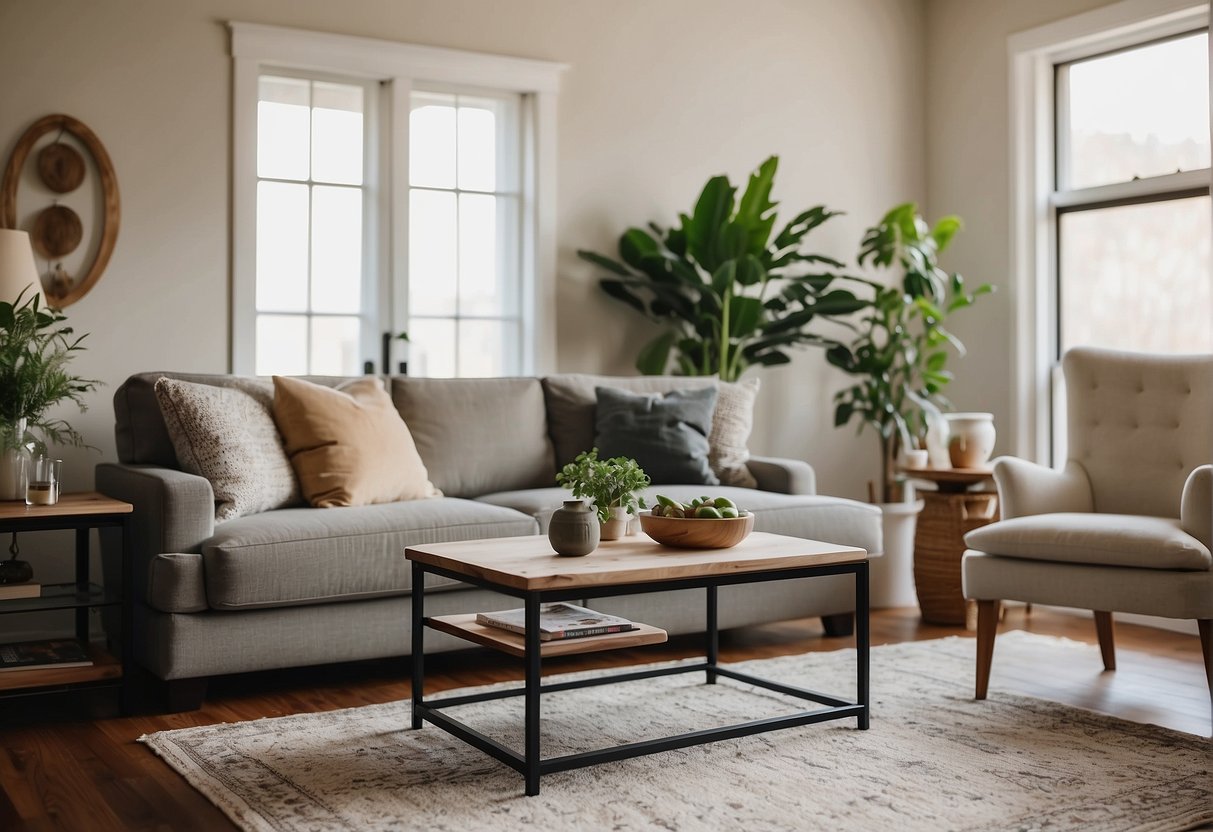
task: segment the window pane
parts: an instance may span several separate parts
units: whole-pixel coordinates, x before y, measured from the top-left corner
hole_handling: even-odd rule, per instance
[[[455,193],[414,190],[410,192],[409,235],[409,308],[411,314],[426,315],[454,315],[456,310],[457,282],[457,230],[456,197]]]
[[[257,310],[278,311],[305,311],[307,307],[308,257],[306,242],[308,235],[308,185],[262,181],[258,183],[257,224],[256,301]]]
[[[1139,351],[1182,353],[1213,351],[1213,296],[1210,273],[1212,205],[1208,196],[1062,214],[1059,227],[1060,265],[1060,326],[1062,351],[1079,344]]]
[[[360,86],[315,81],[313,90],[312,133],[312,178],[317,181],[359,185],[363,180],[363,135],[364,89]]]
[[[258,176],[271,178],[307,180],[309,171],[309,81],[298,79],[263,76],[259,79],[258,128]]]
[[[460,189],[493,191],[496,184],[496,164],[497,160],[496,139],[497,124],[494,112],[488,108],[461,106],[458,111],[458,179]]]
[[[455,324],[454,320],[411,319],[408,329],[410,339],[409,352],[409,368],[411,374],[427,377],[456,377],[455,344]]]
[[[1069,75],[1069,113],[1062,116],[1069,124],[1069,180],[1062,188],[1080,188],[1203,168],[1210,166],[1208,33],[1201,33],[1081,62],[1060,69]]]
[[[311,318],[311,362],[309,372],[313,374],[351,376],[359,374],[362,363],[360,353],[360,320],[356,317],[325,317]]]
[[[413,93],[409,132],[409,172],[411,185],[425,187],[454,188],[456,184],[456,110],[454,106],[454,96],[429,93]]]
[[[518,355],[519,346],[518,323],[511,321],[472,320],[460,320],[458,336],[458,372],[461,377],[488,377],[518,374]]]
[[[258,315],[256,329],[256,375],[301,375],[307,373],[307,318],[303,316]]]
[[[311,310],[321,312],[346,312],[357,313],[361,311],[362,269],[362,190],[357,188],[314,186],[312,198],[312,267]]]
[[[519,300],[518,294],[517,205],[515,198],[464,193],[459,198],[459,314],[482,316],[513,316],[518,314]]]

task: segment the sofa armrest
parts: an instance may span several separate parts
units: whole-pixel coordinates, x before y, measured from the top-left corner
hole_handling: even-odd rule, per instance
[[[757,489],[779,493],[799,495],[816,495],[816,480],[814,468],[806,462],[799,460],[769,457],[752,457],[745,463],[757,482]]]
[[[1180,519],[1183,530],[1200,540],[1207,547],[1213,550],[1213,465],[1204,465],[1193,470],[1186,480],[1182,494]]]
[[[1001,518],[1005,520],[1016,517],[1061,512],[1093,512],[1093,499],[1088,477],[1084,469],[1076,462],[1070,459],[1062,472],[1015,457],[1002,457],[994,461],[994,478],[998,487]]]

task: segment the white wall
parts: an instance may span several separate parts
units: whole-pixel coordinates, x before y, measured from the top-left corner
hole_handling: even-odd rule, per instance
[[[783,156],[775,196],[792,212],[820,202],[849,213],[815,237],[820,249],[846,258],[854,254],[862,229],[898,200],[925,198],[923,6],[914,0],[812,0],[808,2],[705,0],[590,2],[586,0],[353,0],[341,4],[325,0],[9,0],[0,8],[0,148],[7,152],[28,124],[48,112],[67,112],[94,128],[112,155],[122,194],[122,226],[112,263],[93,293],[67,311],[77,330],[91,332],[90,349],[74,367],[105,382],[86,415],[71,418],[101,453],[66,452],[68,488],[89,488],[95,462],[114,458],[110,397],[120,381],[135,370],[164,369],[221,372],[229,367],[230,62],[224,20],[233,19],[568,62],[560,104],[558,341],[560,369],[629,372],[636,348],[650,335],[642,320],[598,291],[593,270],[573,255],[578,247],[609,250],[624,227],[653,219],[667,221],[690,206],[707,177],[725,171],[738,181],[771,152]],[[765,375],[754,450],[809,459],[818,467],[823,491],[858,497],[877,468],[875,439],[832,429],[830,395],[841,383],[817,354],[804,354],[791,368]]]

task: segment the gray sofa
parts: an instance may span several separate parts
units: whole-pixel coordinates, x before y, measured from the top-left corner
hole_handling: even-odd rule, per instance
[[[595,383],[649,393],[714,382],[679,378],[610,378],[576,375],[505,379],[387,379],[393,400],[412,433],[433,482],[446,495],[438,499],[344,508],[291,507],[216,523],[210,482],[180,470],[152,388],[160,376],[222,386],[270,385],[266,379],[147,372],[129,378],[114,394],[118,463],[97,466],[97,490],[135,505],[136,659],[177,693],[174,708],[197,707],[211,675],[405,655],[410,649],[410,574],[402,550],[421,543],[544,533],[552,511],[568,493],[553,486],[555,471],[593,441]],[[756,514],[756,529],[881,550],[881,520],[877,508],[850,500],[816,495],[812,467],[800,461],[754,458],[748,464],[760,487],[660,485],[649,490],[687,499],[706,492],[727,495]],[[725,588],[720,595],[721,628],[808,616],[839,617],[853,611],[849,576]],[[702,598],[696,592],[595,599],[594,606],[682,633],[703,627]],[[437,578],[427,596],[427,612],[434,615],[516,607],[515,599]],[[433,650],[467,647],[466,642],[432,632]],[[102,537],[107,570],[117,569],[116,540]],[[333,385],[341,379],[311,379]]]

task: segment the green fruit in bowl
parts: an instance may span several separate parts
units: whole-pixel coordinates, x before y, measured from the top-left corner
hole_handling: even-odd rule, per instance
[[[711,505],[701,505],[696,509],[695,516],[697,518],[721,519],[722,515],[719,509]]]
[[[718,509],[722,518],[731,519],[735,519],[741,516],[738,510],[735,506],[728,506]]]
[[[730,508],[736,510],[737,508],[736,504],[730,499],[726,497],[718,497],[712,503],[719,509],[728,509]]]

